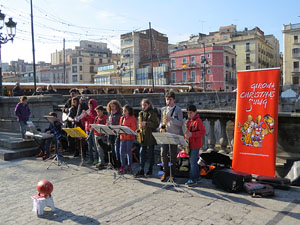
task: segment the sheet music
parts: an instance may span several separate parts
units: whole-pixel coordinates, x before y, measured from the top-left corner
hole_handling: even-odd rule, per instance
[[[63,128],[64,131],[68,133],[67,134],[74,138],[85,138],[89,136],[79,127],[75,127],[77,128]]]
[[[152,133],[158,144],[172,144],[177,145],[188,146],[188,145],[183,136],[170,133],[167,132],[163,133],[158,132],[154,132]]]
[[[91,124],[91,127],[95,129],[98,133],[100,133],[108,135],[116,135],[116,133],[108,126],[101,124]]]
[[[127,126],[115,125],[110,125],[109,127],[114,130],[119,134],[129,134],[137,136],[137,133],[128,127]]]
[[[35,134],[29,131],[26,131],[25,135],[31,137],[41,139],[45,139],[54,137],[54,134],[45,133],[41,132]]]

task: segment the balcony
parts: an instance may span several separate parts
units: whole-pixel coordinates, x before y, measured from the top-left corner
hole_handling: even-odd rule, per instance
[[[251,60],[250,59],[246,59],[245,62],[246,64],[250,64],[251,62]]]
[[[300,58],[300,53],[293,53],[292,56],[294,58]]]
[[[226,62],[225,65],[226,67],[230,67],[230,63],[228,62]]]
[[[245,51],[246,52],[250,52],[251,51],[250,48],[246,48]]]
[[[90,61],[89,65],[90,64],[91,65],[95,65],[95,62],[94,61]]]

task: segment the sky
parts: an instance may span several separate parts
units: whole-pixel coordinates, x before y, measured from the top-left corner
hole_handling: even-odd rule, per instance
[[[33,0],[33,15],[36,62],[40,61],[51,62],[51,53],[63,49],[63,38],[66,40],[65,48],[73,48],[79,45],[79,40],[104,41],[114,53],[120,52],[120,34],[149,28],[150,21],[152,28],[167,35],[170,43],[174,44],[188,39],[191,34],[206,33],[218,31],[220,26],[235,24],[238,30],[251,29],[257,26],[266,34],[273,34],[279,41],[282,52],[282,30],[283,24],[300,23],[300,0],[254,0],[250,1],[232,0],[150,0],[64,0]],[[1,46],[1,54],[2,62],[9,62],[13,60],[23,59],[30,64],[33,60],[31,34],[30,0],[0,0],[0,11],[6,15],[5,22],[11,17],[17,24],[16,36],[13,42],[9,42]],[[5,27],[1,30],[2,36],[6,35]]]

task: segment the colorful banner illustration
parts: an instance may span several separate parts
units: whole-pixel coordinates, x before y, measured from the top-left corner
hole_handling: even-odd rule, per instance
[[[269,69],[242,71],[237,73],[237,94],[234,138],[233,155],[233,161],[232,166],[234,170],[260,175],[275,176],[276,151],[277,147],[278,108],[280,77],[280,69],[276,68],[274,69]]]

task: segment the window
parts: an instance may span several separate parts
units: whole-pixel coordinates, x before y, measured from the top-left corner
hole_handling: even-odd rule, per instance
[[[91,56],[95,56],[95,54],[93,53],[88,54]]]
[[[232,47],[234,50],[236,47],[236,45],[234,43]]]
[[[299,77],[293,77],[293,84],[299,84]]]
[[[246,66],[246,70],[250,70],[250,66]]]
[[[194,82],[196,81],[196,71],[191,71],[191,81]]]
[[[79,69],[81,72],[82,70],[82,66],[80,64]]]
[[[83,80],[83,77],[81,73],[80,76],[80,80]]]
[[[246,51],[250,51],[250,43],[246,43]]]
[[[176,72],[172,72],[171,75],[171,83],[176,83]]]
[[[190,62],[192,63],[190,64],[196,64],[196,57],[195,56],[191,56]]]
[[[294,36],[294,42],[297,43],[298,43],[298,36]]]
[[[88,44],[88,48],[92,48],[92,45],[90,44]]]
[[[82,58],[79,58],[79,62],[82,62]]]
[[[209,58],[210,58],[210,54],[207,54],[206,57]]]
[[[72,66],[72,72],[75,73],[77,72],[77,66]]]
[[[294,63],[293,61],[293,68],[295,69],[299,69],[299,61],[295,61]]]
[[[102,60],[103,59],[99,58],[99,64],[102,64]]]
[[[250,62],[250,54],[248,52],[246,55],[246,62]]]
[[[176,67],[176,60],[175,59],[171,59],[171,69],[175,69]]]
[[[207,74],[210,74],[211,72],[211,70],[209,69],[207,69]]]
[[[203,70],[201,70],[201,79],[202,81],[205,76],[205,71]]]
[[[186,64],[187,63],[187,59],[188,58],[184,57],[182,59],[182,64]]]
[[[94,67],[92,66],[90,66],[90,72],[93,73],[94,71]]]
[[[72,58],[72,64],[77,64],[77,58]]]
[[[72,78],[72,82],[77,82],[78,80],[77,79],[77,75],[73,75]]]
[[[184,71],[182,73],[182,80],[183,82],[187,81],[187,73],[188,72]]]

